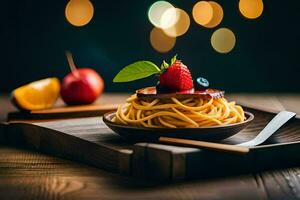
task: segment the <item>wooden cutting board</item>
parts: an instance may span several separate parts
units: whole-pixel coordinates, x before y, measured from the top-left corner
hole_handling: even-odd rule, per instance
[[[296,153],[300,151],[300,121],[299,117],[291,121],[263,145],[250,150],[250,153],[243,155],[233,154],[213,151],[151,143],[131,143],[122,138],[107,127],[103,122],[101,117],[84,117],[86,118],[66,119],[44,120],[33,121],[35,120],[11,121],[6,126],[6,139],[9,144],[20,146],[24,146],[53,155],[82,162],[111,171],[126,174],[131,174],[138,177],[148,178],[158,180],[175,180],[189,178],[226,175],[234,173],[242,173],[295,165],[300,163],[300,154]],[[255,116],[254,122],[248,127],[236,135],[221,142],[232,144],[246,141],[252,139],[269,121],[275,115],[272,113],[248,108]]]
[[[111,93],[107,94],[105,93],[94,103],[89,105],[85,105],[69,106],[65,105],[61,98],[56,103],[53,108],[42,110],[26,112],[15,111],[8,114],[7,119],[8,121],[15,120],[33,120],[56,119],[65,119],[72,118],[87,117],[100,116],[109,111],[114,110],[118,107],[119,104],[124,102],[129,95],[130,94],[117,94]]]
[[[133,157],[136,162],[133,165],[133,174],[139,177],[163,180],[171,180],[201,178],[214,177],[227,175],[254,172],[270,169],[273,169],[300,165],[300,154],[296,153],[300,151],[300,116],[289,121],[285,126],[281,128],[270,138],[262,145],[251,148],[249,153],[245,154],[234,154],[218,152],[201,149],[180,147],[153,143],[141,143],[135,144]],[[252,112],[255,116],[254,121],[245,129],[236,135],[222,141],[222,143],[231,144],[235,144],[251,140],[258,134],[275,115],[274,113],[254,109],[246,108],[246,110]]]
[[[132,149],[133,145],[127,142],[109,129],[103,122],[101,117],[86,117],[88,118],[67,119],[44,121],[39,120],[37,121],[13,121],[9,122],[6,138],[9,144],[20,146],[25,146],[39,151],[66,158],[90,164],[110,171],[128,174],[130,173]]]
[[[76,118],[83,117],[100,116],[107,112],[117,109],[118,105],[119,104],[94,104],[90,105],[70,106],[68,106],[64,105],[48,109],[35,111],[13,112],[9,113],[8,116],[8,121],[15,120],[30,120],[55,119],[59,119]]]

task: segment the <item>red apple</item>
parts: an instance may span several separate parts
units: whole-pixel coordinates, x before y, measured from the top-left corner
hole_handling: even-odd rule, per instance
[[[77,69],[74,64],[73,60],[70,53],[67,53],[67,56],[71,70],[72,72],[67,75],[63,80],[61,88],[61,96],[65,103],[69,105],[88,104],[93,103],[102,93],[104,89],[104,82],[100,75],[94,70],[89,68],[83,68]]]
[[[103,91],[104,87],[104,83],[102,78],[101,78],[97,72],[92,69],[86,68],[81,68],[68,74],[63,80],[62,84],[61,93],[62,98],[66,104],[72,105],[77,104],[89,104],[94,102],[100,95]]]

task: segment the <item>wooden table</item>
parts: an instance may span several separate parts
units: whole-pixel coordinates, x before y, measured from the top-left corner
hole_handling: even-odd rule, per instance
[[[78,163],[46,155],[40,153],[8,146],[3,143],[0,147],[0,199],[233,199],[296,199],[300,199],[300,167],[265,172],[254,174],[248,174],[231,177],[225,177],[214,179],[198,180],[167,184],[150,183],[145,181],[106,172],[102,170]],[[239,99],[239,101],[245,104],[266,107],[270,109],[277,110],[286,109],[300,113],[300,95],[248,95],[240,94],[238,95],[231,95],[229,98]],[[14,108],[10,106],[7,96],[0,96],[0,118],[3,122],[8,111],[12,111]],[[125,100],[125,95],[106,95],[100,100],[106,102],[119,102]]]

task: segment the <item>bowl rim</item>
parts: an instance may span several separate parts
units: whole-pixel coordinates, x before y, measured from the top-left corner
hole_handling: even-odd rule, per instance
[[[124,125],[118,124],[114,122],[111,121],[111,115],[115,115],[116,114],[116,110],[115,110],[108,112],[103,115],[103,120],[105,124],[113,126],[120,128],[132,129],[141,130],[165,130],[184,130],[199,129],[203,130],[212,129],[219,129],[233,127],[251,123],[255,117],[251,112],[245,111],[244,110],[245,116],[248,116],[246,120],[242,122],[235,123],[233,124],[221,125],[206,127],[200,127],[174,128],[161,128],[141,127]],[[110,117],[110,119],[107,118]]]

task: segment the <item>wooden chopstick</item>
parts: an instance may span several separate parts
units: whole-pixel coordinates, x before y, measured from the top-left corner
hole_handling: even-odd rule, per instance
[[[165,137],[160,137],[159,140],[159,142],[176,145],[188,147],[192,147],[201,148],[218,151],[230,152],[235,153],[245,154],[249,152],[249,148],[226,144],[215,143],[211,142],[200,141],[184,139],[175,138]]]

